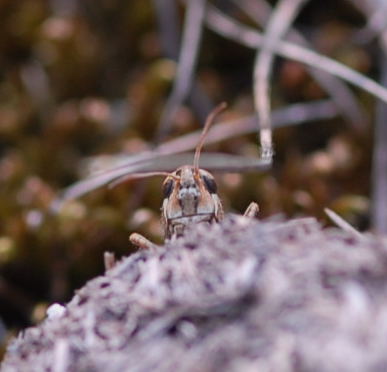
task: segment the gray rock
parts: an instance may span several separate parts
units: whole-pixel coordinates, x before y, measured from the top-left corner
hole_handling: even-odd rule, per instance
[[[105,274],[87,283],[66,306],[65,312],[21,333],[9,346],[1,372],[42,371],[99,371],[103,372],[144,371],[351,371],[387,371],[387,241],[383,238],[369,235],[355,236],[337,229],[322,229],[314,219],[255,221],[233,215],[219,225],[199,226],[189,231],[185,237],[154,251],[142,251],[125,258]]]

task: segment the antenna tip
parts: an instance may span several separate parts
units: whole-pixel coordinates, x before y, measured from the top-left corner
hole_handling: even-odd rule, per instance
[[[226,102],[222,102],[216,106],[209,115],[207,119],[207,122],[212,122],[216,116],[226,109],[228,106]]]

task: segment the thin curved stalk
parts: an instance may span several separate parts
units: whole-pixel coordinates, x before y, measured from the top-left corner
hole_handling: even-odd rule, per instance
[[[336,103],[342,114],[354,127],[358,128],[362,124],[368,123],[368,116],[361,106],[355,96],[345,83],[344,83],[338,78],[326,72],[308,66],[307,69],[309,73],[327,94],[331,96],[332,100]],[[269,3],[265,0],[256,0],[252,2],[249,0],[233,0],[234,4],[237,6],[255,21],[260,26],[264,28],[271,14],[272,9]],[[305,47],[310,47],[308,42],[301,33],[294,29],[290,29],[288,33],[287,39],[292,42],[296,43]]]
[[[179,18],[177,6],[177,2],[174,0],[153,0],[158,26],[162,51],[165,56],[170,59],[177,62],[179,57],[180,36]],[[194,112],[200,121],[200,122],[204,122],[213,105],[208,95],[195,78],[193,77],[192,86],[188,93],[187,98]]]
[[[303,5],[308,0],[281,0],[273,12],[269,20],[263,40],[263,44],[258,49],[254,66],[254,85],[253,85],[255,109],[259,119],[260,127],[260,144],[263,157],[271,158],[273,154],[272,143],[271,118],[270,89],[270,78],[275,55],[274,50],[281,39],[288,29]]]
[[[277,45],[272,48],[275,53],[283,57],[288,58],[325,71],[342,79],[368,92],[383,101],[387,103],[387,89],[382,86],[371,79],[338,62],[311,50],[295,44],[285,41],[280,41]],[[255,30],[243,25],[220,12],[214,6],[208,9],[206,20],[208,27],[223,36],[251,48],[255,49],[263,45],[263,38],[262,34]]]
[[[136,172],[159,171],[168,171],[191,161],[192,158],[183,158],[175,155],[194,149],[197,145],[202,130],[195,132],[164,143],[152,151],[142,153],[138,155],[119,157],[122,165],[116,166],[73,184],[64,190],[61,195],[53,204],[53,210],[57,211],[63,203],[67,200],[76,198],[105,185],[124,175]],[[291,105],[285,108],[273,111],[273,126],[278,127],[304,123],[308,121],[329,119],[338,115],[338,111],[335,105],[330,101],[325,100],[311,103]],[[257,124],[256,115],[228,122],[215,124],[209,131],[206,140],[206,144],[213,143],[232,138],[236,136],[256,132]],[[203,153],[201,159],[204,168],[229,171],[232,163],[235,171],[251,170],[255,164],[255,170],[270,166],[269,162],[256,158],[243,161],[240,157],[236,163],[227,156],[219,156],[211,160],[211,154]]]
[[[161,116],[156,136],[156,141],[159,142],[169,130],[172,121],[179,107],[187,97],[192,85],[194,73],[196,67],[203,27],[202,23],[204,19],[206,4],[206,0],[189,1],[186,13],[182,40],[176,75],[171,93],[169,97],[164,110]]]

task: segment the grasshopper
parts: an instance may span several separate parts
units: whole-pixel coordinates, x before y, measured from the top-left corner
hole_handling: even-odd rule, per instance
[[[163,195],[164,197],[161,209],[161,219],[164,230],[164,235],[165,241],[173,240],[182,236],[187,226],[195,224],[203,224],[218,223],[223,219],[224,215],[222,204],[217,193],[217,186],[214,178],[211,173],[199,167],[200,154],[205,141],[206,135],[216,116],[226,108],[226,104],[222,103],[213,110],[208,116],[199,140],[195,150],[193,165],[184,165],[178,168],[173,173],[159,172],[154,172],[143,175],[146,177],[157,175],[165,175],[167,176],[163,183]],[[155,248],[158,246],[143,236],[137,233],[132,233],[129,238],[130,242],[134,245],[140,248]],[[257,203],[252,201],[244,213],[244,216],[253,218],[258,214],[259,208]]]

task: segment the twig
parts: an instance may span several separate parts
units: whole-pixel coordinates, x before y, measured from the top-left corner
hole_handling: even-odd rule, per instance
[[[364,123],[367,122],[367,116],[352,92],[340,79],[326,72],[311,67],[307,67],[310,74],[326,92],[330,95],[341,111],[342,115],[348,119],[354,126],[358,127],[360,123]],[[245,13],[257,22],[260,26],[265,27],[266,23],[270,16],[272,10],[270,4],[265,0],[257,0],[253,2],[246,0],[233,0],[236,6],[240,7]],[[310,46],[307,40],[302,35],[294,29],[290,29],[288,35],[288,39],[293,42],[297,43],[306,47]]]
[[[277,45],[273,48],[273,52],[285,57],[328,72],[366,91],[387,103],[387,89],[382,86],[371,79],[336,61],[304,47],[285,41],[279,41]],[[261,33],[241,24],[220,12],[214,7],[208,7],[208,11],[206,14],[206,20],[208,27],[225,37],[236,41],[244,45],[255,49],[263,45],[263,38]]]
[[[186,12],[185,21],[178,66],[171,94],[168,99],[160,121],[156,136],[156,140],[158,143],[169,130],[171,122],[179,107],[186,98],[192,85],[193,77],[196,65],[203,27],[202,27],[206,6],[206,0],[189,1]]]
[[[373,156],[372,175],[372,225],[374,229],[381,233],[387,233],[387,128],[386,124],[387,110],[387,106],[385,103],[379,102],[377,106],[376,122],[375,127]],[[387,87],[387,79],[386,56],[384,55],[380,58],[381,62],[382,76],[381,81]]]
[[[118,154],[109,156],[105,155],[93,157],[87,163],[103,163],[100,165],[93,165],[86,167],[99,170],[91,173],[91,177],[99,174],[106,173],[106,169],[117,169],[121,166],[126,166],[153,159],[161,155],[170,155],[192,150],[196,147],[200,136],[201,130],[167,141],[150,151],[145,151],[136,155]],[[272,114],[272,120],[273,128],[302,124],[309,121],[328,120],[338,116],[339,113],[335,104],[329,100],[319,100],[309,103],[305,103],[293,104],[281,109],[274,110]],[[230,121],[215,124],[209,131],[206,141],[207,144],[217,143],[237,136],[256,132],[257,124],[257,117],[254,115]],[[86,175],[90,176],[90,172]]]
[[[272,120],[273,128],[277,128],[286,126],[302,124],[309,121],[327,120],[338,116],[338,111],[334,103],[328,99],[309,103],[294,104],[284,108],[274,110],[272,114]],[[257,124],[257,117],[254,115],[239,119],[215,124],[210,130],[206,139],[207,144],[215,143],[242,135],[256,132]],[[159,146],[157,150],[163,153],[172,153],[171,151],[173,148],[173,153],[187,151],[196,147],[201,131],[196,131],[165,143]]]
[[[178,60],[180,40],[180,31],[178,23],[178,17],[177,2],[174,0],[153,0],[159,31],[163,54],[168,58],[177,62]],[[193,78],[192,87],[188,94],[188,98],[193,110],[201,122],[203,122],[212,108],[213,104],[207,94],[197,82],[195,78]]]
[[[387,110],[387,105],[382,102],[378,102],[375,121],[373,158],[372,167],[372,200],[371,219],[373,228],[380,233],[387,233],[387,128],[386,124]],[[387,86],[387,59],[387,50],[380,56],[381,82],[384,86]]]
[[[254,84],[253,88],[254,92],[254,105],[259,119],[260,129],[260,140],[262,156],[271,158],[273,154],[272,143],[272,137],[270,111],[270,91],[269,84],[274,58],[273,50],[283,36],[303,5],[308,0],[281,0],[277,6],[269,20],[262,44],[257,52],[254,68]]]
[[[53,211],[57,211],[66,200],[76,198],[107,184],[128,173],[162,170],[172,170],[183,164],[188,164],[192,161],[192,157],[177,157],[176,154],[195,148],[200,137],[201,131],[197,131],[161,145],[151,152],[145,152],[136,156],[128,156],[124,164],[110,169],[84,180],[79,181],[65,189],[62,193],[61,197],[55,200],[52,207]],[[295,104],[283,109],[273,111],[273,126],[278,127],[303,123],[312,120],[330,119],[338,115],[338,110],[331,101],[319,101],[311,104]],[[231,170],[233,166],[234,171],[250,170],[255,169],[267,167],[267,162],[254,158],[233,157],[229,155],[202,154],[201,162],[204,168],[211,168],[217,170]],[[206,139],[207,144],[214,143],[240,135],[255,132],[257,126],[256,115],[230,122],[215,124],[210,130]]]
[[[161,171],[172,171],[184,164],[192,164],[194,153],[184,153],[180,154],[165,155],[155,154],[153,159],[132,164],[109,170],[103,174],[80,181],[72,185],[64,190],[60,198],[53,203],[52,210],[55,212],[61,207],[64,201],[76,198],[98,188],[108,184],[120,178],[124,179],[129,178],[131,174]],[[213,171],[221,171],[236,172],[264,170],[268,169],[271,164],[269,161],[255,157],[249,157],[239,156],[222,153],[206,153],[201,155],[201,162],[204,168]]]
[[[318,121],[331,119],[339,115],[336,105],[330,100],[319,100],[314,102],[293,104],[281,109],[277,109],[272,112],[272,124],[274,128],[303,124],[310,121]],[[191,150],[195,148],[198,142],[200,136],[201,130],[184,135],[161,144],[152,151],[148,151],[137,155],[123,155],[125,156],[114,155],[112,160],[116,157],[119,163],[116,167],[120,165],[124,166],[137,163],[141,161],[150,160],[160,155],[171,154],[175,154]],[[206,144],[212,144],[239,136],[256,132],[257,124],[257,117],[254,115],[238,119],[214,124],[210,129],[206,139]],[[110,162],[109,169],[115,166]]]
[[[364,236],[352,226],[336,213],[332,210],[328,208],[324,208],[324,211],[331,220],[339,227],[345,231],[346,231],[360,238],[363,238]]]
[[[387,233],[387,129],[385,121],[387,116],[387,105],[383,102],[378,102],[375,121],[373,158],[372,169],[372,188],[371,223],[374,229],[380,233]],[[387,57],[387,31],[379,29],[379,40],[383,51],[380,57],[381,81],[382,85],[387,86],[387,69],[386,65]],[[371,22],[376,13],[381,11],[375,7],[373,10],[371,6],[361,8],[368,20],[368,25],[371,25]],[[386,18],[385,12],[381,12],[382,17]]]
[[[169,58],[176,60],[178,59],[178,47],[180,42],[179,37],[178,16],[177,5],[175,0],[153,0],[153,4],[155,9],[155,12],[158,23],[158,27],[160,34],[160,40],[162,49],[164,54]]]

